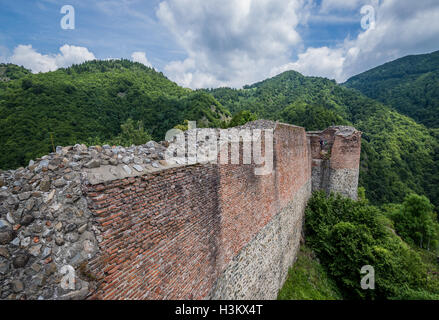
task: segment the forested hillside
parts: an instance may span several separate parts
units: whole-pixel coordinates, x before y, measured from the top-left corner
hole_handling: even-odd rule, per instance
[[[141,120],[147,132],[158,140],[163,140],[165,132],[186,119],[199,120],[199,126],[219,126],[230,114],[212,96],[200,91],[193,91],[179,87],[160,73],[139,63],[134,63],[127,60],[112,60],[110,61],[93,61],[48,73],[32,74],[23,68],[11,65],[0,65],[0,73],[9,80],[0,82],[0,169],[8,169],[26,165],[29,160],[53,151],[53,145],[72,145],[79,142],[85,142],[91,139],[98,140],[110,139],[120,133],[121,125],[128,119]]]
[[[282,290],[279,298],[290,298],[292,292],[296,298],[300,292],[305,300],[311,294],[313,299],[339,298],[340,293],[344,299],[360,299],[375,300],[379,299],[418,300],[439,300],[439,267],[436,254],[439,242],[439,224],[429,200],[424,196],[408,195],[402,204],[378,207],[370,204],[360,190],[359,202],[333,195],[328,197],[324,192],[315,192],[306,209],[305,228],[306,244],[319,260],[310,258],[310,268],[305,269],[299,264],[295,264],[290,272],[290,280],[296,280],[298,275],[309,279],[314,287],[313,291],[306,280],[296,282],[294,288],[288,287],[289,280]],[[374,266],[375,277],[375,290],[363,290],[359,282],[362,277],[360,266]],[[319,274],[318,278],[312,276],[317,270]],[[315,294],[317,288],[319,295]]]
[[[429,54],[409,56],[385,64],[353,77],[347,81],[344,85],[348,87],[357,89],[367,96],[380,101],[394,108],[401,113],[410,116],[418,122],[432,128],[439,128],[439,51]]]
[[[227,88],[208,90],[222,105],[235,113],[246,109],[254,113],[257,117],[283,121],[289,123],[303,126],[308,130],[320,130],[334,124],[351,124],[363,132],[363,144],[360,179],[360,184],[366,188],[368,198],[375,203],[401,202],[408,193],[426,194],[435,205],[439,205],[439,197],[437,185],[439,184],[439,166],[438,162],[439,146],[438,139],[432,136],[433,132],[411,119],[376,101],[366,97],[355,90],[345,88],[325,78],[306,77],[294,71],[290,71],[239,90]]]
[[[439,277],[435,250],[439,250],[439,226],[435,212],[439,206],[439,131],[434,124],[438,114],[436,99],[437,89],[436,72],[427,72],[410,82],[416,74],[410,61],[397,72],[392,68],[379,71],[380,77],[394,84],[375,96],[380,102],[328,79],[304,76],[294,71],[285,72],[275,77],[240,89],[221,88],[194,91],[180,87],[155,70],[127,60],[94,61],[49,73],[31,74],[29,70],[13,65],[0,65],[0,169],[8,169],[26,165],[30,160],[53,151],[54,146],[90,143],[140,144],[151,138],[162,140],[166,131],[176,126],[185,130],[188,120],[198,120],[198,126],[227,127],[241,125],[258,118],[271,119],[302,126],[309,130],[321,130],[333,125],[352,125],[363,132],[360,172],[360,201],[354,201],[316,192],[306,208],[306,244],[279,295],[280,299],[438,299]],[[373,264],[381,276],[377,280],[377,290],[368,293],[358,288],[359,266]],[[347,84],[364,85],[363,91],[371,96],[379,85],[373,80],[359,79]],[[401,84],[407,79],[405,90],[392,75],[400,74]],[[414,117],[432,128],[416,122]],[[421,103],[414,106],[413,101]],[[398,110],[412,117],[401,114]]]

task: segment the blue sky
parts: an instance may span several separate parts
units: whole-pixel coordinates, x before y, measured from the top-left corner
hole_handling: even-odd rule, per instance
[[[133,13],[120,6],[105,3],[105,1],[55,1],[1,0],[1,10],[0,14],[1,28],[0,45],[11,50],[21,44],[30,44],[40,53],[55,53],[62,45],[67,44],[85,47],[94,53],[96,57],[102,59],[110,57],[119,58],[124,57],[128,59],[133,51],[147,51],[154,60],[159,63],[164,59],[181,57],[185,54],[175,44],[170,33],[157,20],[155,16],[155,8],[159,1],[148,1],[136,3],[130,7]],[[75,9],[75,30],[63,30],[60,26],[60,21],[63,16],[60,12],[61,6],[71,4]]]
[[[404,55],[430,52],[439,49],[439,1],[433,0],[353,0],[349,1],[335,0],[155,0],[148,1],[134,0],[100,0],[94,1],[72,0],[41,0],[35,1],[13,0],[0,0],[0,60],[24,65],[34,72],[47,71],[91,59],[124,58],[133,59],[152,66],[183,86],[192,87],[239,86],[261,80],[286,70],[296,70],[305,74],[333,78],[340,82],[355,74]],[[63,30],[59,24],[63,15],[60,11],[63,5],[72,5],[75,10],[75,30]],[[365,29],[361,24],[366,15],[360,11],[366,7],[373,9],[374,28]]]

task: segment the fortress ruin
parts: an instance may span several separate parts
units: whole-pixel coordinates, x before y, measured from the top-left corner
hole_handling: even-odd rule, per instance
[[[30,162],[26,168],[0,172],[0,299],[275,299],[287,276],[288,268],[293,265],[301,241],[304,210],[313,190],[321,189],[356,199],[357,195],[361,142],[361,132],[349,127],[331,127],[321,132],[305,132],[305,128],[274,122],[261,120],[246,124],[247,128],[273,129],[273,170],[271,174],[255,176],[255,164],[201,164],[187,165],[169,164],[164,159],[166,144],[153,142],[128,148],[104,146],[87,147],[83,145],[56,148],[56,152]]]

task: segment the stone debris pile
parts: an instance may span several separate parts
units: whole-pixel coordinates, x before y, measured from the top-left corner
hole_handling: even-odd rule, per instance
[[[165,166],[164,157],[166,142],[158,143],[151,141],[144,145],[128,147],[92,146],[79,145],[56,148],[56,152],[31,161],[27,167],[14,170],[0,171],[0,299],[83,299],[88,295],[91,283],[84,266],[96,253],[100,239],[100,231],[93,223],[92,215],[86,199],[83,195],[82,186],[88,182],[87,170],[94,170],[103,166],[120,167],[127,171],[132,170],[142,171],[149,168],[159,169]],[[62,271],[75,270],[76,279],[75,283],[64,288],[60,284],[66,275]]]

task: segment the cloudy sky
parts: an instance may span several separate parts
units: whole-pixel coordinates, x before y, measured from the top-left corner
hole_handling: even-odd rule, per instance
[[[439,0],[210,0],[36,0],[0,0],[0,62],[10,62],[25,66],[35,72],[45,72],[93,59],[127,58],[153,67],[181,85],[193,88],[226,86],[239,87],[259,81],[287,70],[295,70],[307,75],[328,77],[342,83],[351,76],[405,55],[425,53],[439,50]],[[74,30],[71,12],[61,10],[66,4],[74,8]]]

